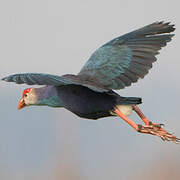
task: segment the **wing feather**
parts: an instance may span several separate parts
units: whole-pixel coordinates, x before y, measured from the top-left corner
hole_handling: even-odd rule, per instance
[[[1,79],[8,82],[14,82],[18,84],[39,85],[46,85],[59,86],[71,84],[80,85],[87,87],[95,91],[101,92],[105,92],[114,89],[121,89],[127,86],[129,86],[133,83],[137,82],[139,78],[143,78],[149,71],[152,67],[152,63],[156,61],[156,55],[159,54],[159,50],[167,44],[171,40],[174,35],[169,33],[175,31],[174,25],[170,25],[170,23],[158,22],[153,23],[137,30],[131,32],[119,37],[112,40],[101,47],[94,52],[86,63],[81,70],[78,75],[71,75],[71,74],[60,76],[48,74],[38,73],[28,73],[11,75]]]
[[[105,92],[109,90],[101,86],[97,83],[94,82],[97,81],[93,79],[93,81],[87,81],[87,79],[80,76],[70,75],[71,74],[60,76],[48,74],[38,73],[23,73],[21,74],[16,74],[12,75],[2,78],[3,81],[10,82],[14,82],[18,84],[38,85],[47,85],[58,86],[67,85],[71,84],[84,86],[89,88],[95,91],[101,92]]]
[[[157,60],[155,56],[159,54],[159,50],[163,47],[166,46],[167,42],[171,41],[174,34],[168,34],[175,30],[174,25],[170,25],[170,23],[158,22],[149,25],[114,39],[104,45],[94,52],[81,70],[78,75],[84,76],[88,78],[91,77],[95,77],[97,81],[98,81],[100,85],[110,89],[121,89],[132,84],[132,83],[137,82],[139,78],[143,78],[149,71],[152,67],[153,62]]]

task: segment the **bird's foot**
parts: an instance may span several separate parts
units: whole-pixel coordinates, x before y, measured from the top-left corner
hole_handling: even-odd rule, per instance
[[[176,143],[180,143],[180,138],[178,138],[172,134],[167,132],[168,131],[165,131],[162,127],[163,124],[158,124],[150,122],[149,125],[138,125],[138,129],[137,131],[141,133],[145,133],[158,136],[164,141],[172,141]]]
[[[152,126],[158,128],[160,128],[165,125],[163,124],[154,123],[150,121],[149,120],[148,124],[145,125]]]

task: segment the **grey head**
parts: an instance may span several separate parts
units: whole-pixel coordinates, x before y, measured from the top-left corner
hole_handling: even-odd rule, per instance
[[[24,107],[33,105],[40,106],[60,107],[63,107],[62,103],[58,96],[57,97],[56,87],[52,86],[43,86],[45,87],[35,88],[29,88],[24,90],[22,96],[21,100],[20,100],[18,105],[18,109],[22,109]]]

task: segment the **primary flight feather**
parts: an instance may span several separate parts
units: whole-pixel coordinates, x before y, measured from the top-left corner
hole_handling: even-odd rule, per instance
[[[63,107],[81,117],[91,119],[96,119],[109,116],[119,116],[137,131],[140,132],[159,136],[161,139],[171,141],[178,142],[180,139],[177,138],[163,129],[160,124],[153,123],[148,120],[136,105],[142,103],[141,98],[133,97],[123,97],[113,91],[114,90],[122,89],[138,81],[138,79],[143,78],[149,71],[152,67],[152,65],[156,60],[156,56],[161,48],[165,46],[172,38],[175,35],[170,33],[175,30],[174,26],[169,23],[160,22],[156,22],[112,40],[101,47],[94,52],[77,75],[67,74],[62,76],[40,73],[32,73],[16,74],[5,77],[2,80],[9,82],[14,82],[18,84],[39,85],[47,85],[40,88],[31,88],[24,90],[22,99],[20,101],[18,107],[20,109],[26,106],[33,105],[44,105],[54,107]],[[137,125],[126,116],[131,115],[132,109],[138,114],[145,124],[146,125]]]

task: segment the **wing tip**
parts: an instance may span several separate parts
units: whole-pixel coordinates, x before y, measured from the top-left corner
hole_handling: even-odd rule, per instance
[[[174,31],[175,31],[176,28],[175,27],[174,28],[175,24],[171,24],[171,22],[170,21],[166,22],[164,20],[162,21],[157,21],[152,24],[152,25],[159,26],[159,28],[164,28],[160,30],[163,31],[159,33],[170,33]]]
[[[1,78],[2,81],[4,81],[8,82],[8,77],[5,77]]]

